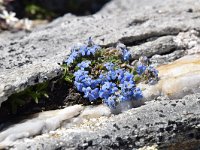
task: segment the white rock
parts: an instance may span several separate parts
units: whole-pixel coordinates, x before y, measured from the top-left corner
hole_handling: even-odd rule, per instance
[[[104,105],[100,105],[98,106],[90,106],[86,107],[86,109],[81,113],[80,117],[82,118],[89,119],[94,118],[98,118],[102,116],[107,116],[107,117],[111,115],[110,107],[109,109],[108,107]]]
[[[96,123],[98,118],[103,117],[109,117],[111,114],[112,113],[110,108],[105,105],[101,104],[103,105],[93,106],[88,106],[82,111],[80,115],[76,117],[71,119],[70,122],[64,122],[62,125],[62,127],[66,128],[70,128],[74,126],[81,125],[82,125],[89,121],[90,120]]]
[[[75,116],[79,115],[81,111],[85,108],[80,105],[74,105],[76,106],[71,106],[64,109],[58,110],[48,111],[40,113],[33,115],[31,119],[26,120],[22,122],[12,126],[0,133],[0,146],[1,148],[5,146],[10,145],[15,141],[18,139],[23,138],[34,136],[42,133],[46,133],[50,131],[54,130],[60,127],[63,121],[69,120]]]
[[[150,100],[161,95],[166,96],[171,99],[180,98],[184,97],[186,95],[195,93],[200,92],[200,55],[196,54],[197,55],[189,55],[182,58],[170,64],[166,65],[159,66],[158,68],[160,80],[159,81],[156,85],[150,85],[140,84],[139,86],[143,91],[143,95],[144,93],[145,100]]]

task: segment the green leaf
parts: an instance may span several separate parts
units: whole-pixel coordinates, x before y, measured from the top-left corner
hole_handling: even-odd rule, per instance
[[[138,82],[142,79],[141,78],[139,75],[135,75],[134,77],[134,81],[137,82]]]
[[[49,95],[46,93],[42,94],[47,98],[49,98]]]
[[[77,65],[74,70],[77,71],[79,70],[79,67]]]
[[[38,98],[39,97],[35,97],[34,101],[35,99],[35,103],[37,103],[37,105],[39,101]]]
[[[72,80],[67,76],[63,79],[66,81],[70,83],[72,83]]]

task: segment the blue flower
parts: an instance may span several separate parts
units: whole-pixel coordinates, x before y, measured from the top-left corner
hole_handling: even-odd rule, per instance
[[[88,49],[88,53],[86,54],[90,55],[91,54],[95,55],[96,51],[100,49],[100,46],[96,45],[94,45]]]
[[[103,90],[110,90],[112,94],[118,90],[118,88],[117,88],[115,83],[111,82],[105,82],[105,83],[102,87]]]
[[[88,46],[84,45],[80,47],[79,50],[80,54],[83,56],[85,56],[87,53],[87,47]]]
[[[131,59],[131,55],[129,51],[126,49],[125,48],[122,52],[123,60],[125,61],[129,61]]]
[[[86,87],[88,88],[83,88],[84,96],[84,97],[89,99],[89,101],[93,101],[99,98],[99,89],[98,88],[92,89],[90,88],[92,87]]]
[[[96,51],[101,48],[97,45],[94,45],[90,47],[86,46],[82,46],[79,51],[80,51],[81,55],[84,56],[90,56],[91,54],[95,55]]]
[[[143,98],[143,96],[142,92],[140,88],[135,88],[134,93],[134,97],[137,101],[138,100]]]
[[[83,69],[88,68],[91,63],[91,61],[84,61],[80,63],[77,65],[77,66],[82,69],[85,70]]]
[[[99,80],[94,80],[90,77],[88,77],[83,80],[82,81],[82,82],[85,86],[86,87],[96,88],[97,87],[99,82],[97,81]]]
[[[123,89],[128,89],[129,90],[135,87],[135,85],[133,81],[124,81],[124,83],[119,85],[119,87],[121,87]]]
[[[117,97],[114,95],[111,96],[107,99],[105,99],[103,100],[106,105],[111,108],[116,108],[116,103]]]
[[[78,76],[85,75],[89,73],[88,71],[80,70],[76,71],[74,74],[74,76]]]
[[[82,70],[79,70],[74,73],[75,79],[75,81],[81,81],[85,79],[86,78],[88,78],[88,73],[90,72]]]
[[[149,71],[155,76],[153,77],[158,77],[158,70],[156,70],[153,66],[150,66],[146,69]]]
[[[91,85],[92,78],[88,76],[89,77],[87,77],[81,81],[85,86],[86,87],[92,86]]]
[[[108,81],[115,80],[117,78],[117,74],[115,70],[110,70],[112,71],[107,72],[107,77]]]
[[[109,81],[107,78],[107,76],[103,74],[100,74],[98,79],[96,80],[100,83],[99,84],[103,85],[104,83]]]
[[[95,55],[96,51],[100,49],[101,47],[97,45],[95,45],[91,38],[89,38],[88,43],[87,45],[84,45],[80,47],[79,51],[82,56],[90,56],[91,54]]]
[[[115,93],[117,90],[118,92],[118,89],[115,83],[111,82],[105,82],[101,88],[99,92],[99,96],[102,98],[106,99],[111,95]]]
[[[122,69],[117,69],[116,72],[118,80],[121,81],[124,77],[124,70]]]
[[[89,37],[88,42],[88,47],[90,47],[90,52],[94,55],[95,54],[97,50],[101,48],[99,45],[97,45],[93,42],[91,37]]]
[[[102,88],[99,92],[99,97],[102,98],[107,99],[112,93],[111,94],[110,90],[102,90]]]
[[[78,52],[74,50],[65,62],[66,64],[67,62],[67,66],[68,65],[72,64],[79,54]]]
[[[122,55],[122,60],[125,61],[129,61],[131,58],[131,54],[130,53],[124,44],[120,43],[117,44],[117,49],[121,51]]]
[[[84,84],[80,82],[75,81],[74,84],[78,91],[83,92],[83,90]]]
[[[136,72],[140,75],[142,75],[145,71],[147,67],[145,65],[141,64],[137,66]]]
[[[98,79],[95,79],[91,80],[91,86],[90,84],[91,88],[95,88],[98,87],[99,83]]]
[[[131,99],[127,97],[128,96],[120,95],[119,100],[120,98],[120,102],[129,101]]]
[[[123,82],[126,81],[133,81],[134,77],[135,76],[127,71],[125,71],[123,75],[123,77],[120,81],[121,84],[125,83]]]
[[[107,63],[104,64],[104,65],[108,71],[115,69],[114,68],[114,64],[109,62]]]

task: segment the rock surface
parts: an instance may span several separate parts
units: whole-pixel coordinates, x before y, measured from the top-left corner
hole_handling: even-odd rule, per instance
[[[154,65],[168,64],[186,55],[192,55],[198,58],[200,51],[200,0],[167,0],[163,1],[157,0],[113,0],[104,8],[98,13],[92,16],[78,17],[68,14],[54,21],[48,25],[42,26],[29,33],[20,33],[15,35],[4,33],[0,35],[0,104],[15,92],[23,90],[27,87],[53,78],[59,75],[63,69],[57,64],[62,62],[70,52],[69,47],[79,42],[84,42],[88,37],[92,36],[95,42],[103,46],[114,46],[116,43],[121,42],[128,46],[134,59],[137,59],[141,55],[147,55]],[[18,140],[9,148],[18,149],[96,149],[133,149],[156,144],[159,148],[198,149],[200,144],[200,137],[199,133],[200,129],[200,95],[196,93],[193,95],[187,96],[181,99],[173,98],[172,102],[168,98],[156,97],[157,101],[151,101],[142,106],[109,118],[92,119],[70,129],[61,129],[30,139],[24,139]],[[186,71],[191,68],[187,66]],[[170,79],[170,75],[165,79]],[[195,84],[200,82],[194,82]]]
[[[59,130],[38,136],[32,139],[24,139],[16,141],[11,149],[47,149],[51,150],[56,149],[134,149],[148,145],[154,145],[155,143],[161,148],[184,149],[198,149],[200,144],[200,98],[200,94],[193,95],[187,96],[181,99],[174,100],[170,102],[168,100],[162,99],[156,101],[152,101],[141,107],[132,109],[116,116],[113,116],[109,118],[102,118],[98,120],[93,121],[93,120],[86,122],[80,126],[76,126],[70,129],[59,129]]]
[[[159,72],[159,79],[158,83],[154,85],[150,85],[142,83],[140,83],[139,87],[144,90],[143,91],[144,98],[146,101],[151,100],[159,96],[164,96],[169,98],[170,99],[182,98],[186,95],[197,93],[200,93],[200,54],[195,54],[197,55],[188,55],[181,58],[169,64],[159,66],[157,69]]]
[[[1,149],[6,147],[12,145],[14,141],[15,141],[22,138],[30,138],[34,136],[50,132],[62,127],[66,128],[70,128],[71,126],[78,125],[84,122],[85,120],[93,118],[99,118],[103,116],[107,117],[111,115],[111,111],[110,110],[107,106],[103,105],[95,106],[89,106],[85,107],[80,105],[73,105],[75,106],[70,106],[63,109],[42,112],[25,117],[27,118],[20,121],[20,122],[14,125],[9,126],[3,130],[0,134],[0,147]]]
[[[1,35],[0,42],[0,103],[6,100],[10,95],[27,87],[54,77],[62,71],[58,64],[69,54],[69,47],[74,45],[76,43],[85,41],[88,37],[92,36],[96,42],[104,46],[113,45],[119,41],[120,41],[129,46],[134,59],[140,52],[136,49],[140,47],[144,49],[142,51],[144,55],[149,48],[148,57],[152,56],[157,53],[160,55],[168,54],[177,50],[184,50],[188,51],[193,48],[199,46],[199,36],[200,26],[199,28],[200,21],[199,16],[200,12],[199,8],[200,0],[187,0],[183,1],[175,0],[168,0],[161,2],[158,0],[154,0],[150,2],[146,0],[137,0],[133,1],[129,0],[122,1],[118,0],[114,0],[107,5],[102,11],[95,15],[83,17],[78,17],[68,14],[63,17],[56,20],[50,24],[34,30],[32,33],[28,34],[20,33],[19,36],[10,36],[6,37],[6,34]],[[195,31],[189,38],[194,40],[190,44],[185,41],[178,40],[177,39],[183,38],[184,33],[190,32]],[[183,35],[179,35],[182,31]]]
[[[0,133],[0,147],[1,149],[5,146],[9,145],[14,141],[21,138],[30,137],[40,134],[47,133],[60,127],[63,122],[71,119],[76,116],[80,114],[80,113],[83,109],[83,107],[79,105],[75,105],[75,106],[68,107],[64,109],[60,110],[58,110],[48,111],[36,114],[27,120],[23,120],[21,123],[17,123],[17,124],[10,127],[9,127]]]

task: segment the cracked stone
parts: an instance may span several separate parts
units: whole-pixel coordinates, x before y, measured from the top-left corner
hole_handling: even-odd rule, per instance
[[[47,25],[39,27],[30,33],[20,32],[18,34],[14,35],[7,33],[0,34],[0,45],[1,49],[0,62],[1,66],[0,71],[0,83],[2,87],[0,93],[0,103],[6,100],[12,94],[34,84],[31,79],[32,79],[39,75],[41,72],[50,79],[54,78],[57,75],[53,72],[60,72],[62,68],[57,64],[62,62],[70,52],[68,49],[76,43],[85,41],[89,37],[93,37],[95,42],[103,46],[113,45],[120,41],[132,47],[140,45],[140,42],[144,42],[144,45],[148,45],[148,41],[158,37],[159,38],[151,43],[155,43],[161,39],[169,39],[167,40],[173,44],[165,44],[160,40],[161,49],[163,45],[163,51],[170,51],[176,47],[175,43],[170,38],[170,36],[175,36],[182,32],[193,30],[199,31],[200,20],[198,18],[199,14],[198,7],[198,1],[195,0],[183,1],[181,3],[177,0],[173,1],[169,0],[161,3],[157,0],[150,2],[146,0],[138,1],[133,3],[132,1],[128,0],[122,1],[116,0],[111,2],[101,11],[94,15],[83,17],[77,17],[67,13],[65,16],[58,19]],[[131,21],[139,19],[142,20],[146,20],[142,23],[133,24],[127,28]],[[8,85],[12,85],[12,90],[3,90]],[[156,48],[159,48],[159,43],[151,46]],[[192,13],[187,12],[188,8],[193,9]],[[126,8],[126,10],[122,12],[122,8]],[[50,39],[48,40],[40,40],[42,39]],[[130,51],[133,53],[134,49]],[[34,46],[34,51],[32,47],[32,46]],[[17,51],[12,51],[14,49]]]

